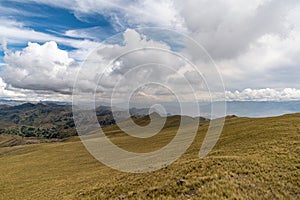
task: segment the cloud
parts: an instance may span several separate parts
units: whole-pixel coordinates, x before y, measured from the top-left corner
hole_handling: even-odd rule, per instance
[[[19,88],[15,88],[8,84],[4,82],[2,78],[0,76],[0,95],[1,99],[15,100],[30,101],[46,101],[44,100],[51,101],[71,101],[70,95],[66,95],[52,92],[48,91],[39,91],[24,89]]]
[[[19,51],[8,51],[4,58],[5,64],[0,74],[4,81],[13,88],[18,89],[30,90],[40,94],[44,92],[55,93],[66,95],[71,95],[75,79],[79,70],[81,70],[77,78],[78,89],[83,95],[93,92],[98,87],[99,99],[109,101],[112,94],[116,100],[123,100],[137,90],[138,93],[145,97],[142,91],[138,92],[139,88],[148,86],[153,89],[146,91],[151,91],[150,97],[157,95],[156,99],[161,96],[161,101],[168,100],[173,94],[169,90],[169,95],[166,95],[166,89],[169,89],[182,97],[186,101],[193,97],[192,89],[203,89],[201,82],[201,76],[196,74],[194,68],[186,63],[175,55],[169,52],[171,48],[168,44],[152,40],[132,29],[127,29],[123,35],[117,35],[121,38],[112,38],[113,41],[121,39],[124,41],[116,44],[108,42],[102,43],[96,51],[94,51],[81,67],[75,60],[70,57],[67,51],[59,49],[55,41],[47,42],[41,45],[37,43],[28,43],[28,46]],[[166,88],[149,86],[149,82],[156,84],[164,84]]]
[[[278,35],[282,37],[286,37],[290,31],[290,23],[286,18],[290,9],[295,7],[295,5],[299,3],[295,1],[234,1],[231,0],[227,1],[216,0],[218,1],[193,0],[186,2],[176,1],[182,17],[184,18],[185,24],[189,32],[190,36],[203,45],[215,60],[234,58],[246,52],[253,42],[254,43],[264,35],[271,34]]]
[[[226,85],[229,90],[239,89],[239,91],[248,87],[257,88],[265,87],[276,88],[294,87],[299,89],[300,82],[299,78],[300,74],[299,67],[300,60],[298,55],[300,51],[300,37],[293,37],[293,35],[299,35],[299,33],[295,31],[291,32],[291,37],[283,39],[275,35],[266,35],[255,43],[253,43],[247,52],[235,58],[219,61],[217,63],[220,68]]]
[[[240,92],[238,91],[233,92],[227,91],[226,93],[226,97],[228,100],[243,101],[273,101],[292,100],[300,100],[300,90],[298,90],[294,88],[286,88],[281,90],[277,90],[268,88],[264,89],[252,89],[248,88]]]
[[[191,66],[189,66],[181,59],[169,52],[171,48],[168,44],[156,41],[143,35],[132,29],[127,29],[123,35],[118,36],[124,39],[118,44],[111,44],[107,41],[101,45],[97,50],[86,62],[83,66],[83,70],[79,75],[79,80],[85,80],[89,79],[91,82],[88,86],[95,87],[96,73],[100,77],[98,86],[99,98],[108,98],[107,101],[113,94],[115,99],[122,100],[129,98],[125,98],[140,87],[143,87],[149,83],[157,83],[165,85],[178,93],[183,94],[186,89],[190,91],[185,82],[185,80],[194,78],[196,76],[185,76],[185,72],[193,70]],[[152,96],[155,94],[161,97],[161,102],[170,98],[165,95],[160,95],[166,88],[157,87],[156,89],[151,89]],[[112,38],[112,40],[120,40],[117,38]],[[91,87],[88,91],[92,89]]]
[[[87,28],[77,29],[67,30],[65,33],[66,36],[76,38],[83,39],[87,39],[99,41],[103,38],[100,37],[102,37],[105,39],[110,36],[108,32],[110,31],[100,26],[96,26],[96,27]]]
[[[185,32],[195,39],[207,49],[214,59],[222,59],[233,58],[246,52],[251,44],[255,42],[266,34],[275,34],[285,38],[288,35],[293,24],[287,17],[291,10],[298,6],[299,2],[295,0],[280,1],[272,0],[238,1],[232,0],[224,1],[218,0],[214,1],[198,0],[192,0],[185,2],[178,0],[148,0],[126,1],[115,0],[109,1],[105,0],[75,1],[68,0],[63,2],[45,0],[37,1],[33,0],[34,2],[46,4],[71,10],[78,19],[84,21],[86,16],[92,15],[96,13],[103,15],[115,26],[118,31],[126,30],[127,27],[132,28],[150,26],[154,26],[168,28]],[[72,34],[72,31],[67,33]]]
[[[175,1],[137,1],[133,3],[125,1],[99,1],[98,4],[92,1],[88,2],[84,1],[76,8],[76,12],[87,14],[91,12],[101,13],[107,16],[111,12],[116,14],[119,23],[125,26],[143,26],[147,25],[168,27],[172,29],[183,31],[198,42],[205,48],[215,61],[219,67],[224,79],[227,89],[233,91],[237,89],[242,90],[248,87],[255,88],[268,87],[272,88],[299,87],[300,83],[298,77],[300,76],[298,68],[299,64],[300,42],[299,38],[300,32],[299,15],[300,5],[299,1],[294,0],[280,1],[273,0],[239,1],[231,0],[227,1],[215,0],[217,1],[195,0],[191,0],[187,2],[173,0]],[[192,55],[192,61],[199,65],[204,65],[197,60],[199,56],[197,51],[187,44],[183,53]],[[141,9],[143,13],[139,12]]]
[[[73,59],[69,57],[67,52],[59,49],[57,46],[56,42],[47,42],[42,45],[35,43],[28,43],[28,46],[21,51],[11,52],[7,52],[4,58],[6,65],[4,65],[2,70],[1,75],[4,81],[13,87],[16,88],[32,90],[49,91],[62,93],[62,94],[71,92],[73,82],[72,80],[75,76],[78,69],[78,64]]]
[[[8,98],[6,97],[12,98],[17,97],[15,96],[19,95],[14,92],[9,90],[7,90],[7,84],[3,81],[1,77],[0,78],[0,96],[3,98]],[[22,96],[25,96],[23,93]]]
[[[57,43],[61,44],[78,49],[80,50],[78,51],[83,51],[88,52],[89,50],[94,48],[99,45],[99,43],[88,39],[72,39],[64,37],[60,37],[45,33],[36,31],[32,29],[25,27],[24,24],[10,19],[2,18],[0,16],[0,38],[5,38],[5,42],[6,42],[11,45],[18,45],[26,43],[29,41],[34,42],[41,42],[54,41]],[[77,54],[73,54],[79,56],[75,58],[82,61],[86,55],[87,54]]]
[[[79,88],[83,95],[92,92],[98,87],[99,97],[103,101],[110,100],[112,94],[114,98],[121,100],[128,96],[130,92],[135,92],[133,96],[138,100],[143,99],[143,101],[148,100],[172,101],[174,98],[172,91],[183,97],[184,101],[189,101],[195,95],[198,100],[207,100],[210,98],[201,76],[196,73],[192,68],[172,54],[165,52],[172,48],[165,43],[152,40],[132,29],[128,29],[123,35],[120,35],[125,41],[117,44],[102,43],[87,64],[83,65],[81,71],[77,80]],[[6,63],[1,73],[1,96],[24,98],[28,94],[45,98],[51,98],[70,99],[70,97],[75,79],[80,68],[78,63],[69,56],[68,52],[58,48],[56,42],[46,42],[45,44],[29,43],[27,47],[20,51],[8,52],[3,59]],[[231,100],[291,100],[300,99],[300,90],[293,88],[279,89],[248,89],[232,92],[226,90],[226,99]],[[268,59],[268,55],[263,57],[267,60],[280,64],[288,62],[285,60],[278,60]],[[163,87],[152,85],[147,85],[148,82],[155,83],[160,83],[168,87]],[[194,93],[189,90],[190,84],[193,89],[201,93]],[[259,54],[267,51],[263,50],[256,53]],[[147,49],[148,47],[155,48],[155,50]],[[245,58],[252,58],[249,55]],[[273,62],[270,66],[274,66]]]
[[[2,41],[1,45],[2,43],[2,48],[4,52],[7,52],[8,51],[7,47],[7,43],[5,38],[2,38]]]
[[[97,55],[102,61],[101,65],[96,68],[91,67],[86,69],[85,78],[80,80],[81,90],[85,92],[91,92],[95,86],[96,75],[107,69],[106,75],[102,79],[101,89],[108,97],[115,83],[125,77],[128,79],[120,89],[120,94],[134,86],[136,80],[142,82],[145,76],[154,81],[166,81],[184,92],[184,81],[180,75],[175,75],[168,69],[163,70],[156,67],[140,70],[135,74],[127,74],[132,67],[147,62],[159,62],[171,66],[182,75],[195,85],[202,85],[201,79],[185,65],[166,53],[141,50],[133,55],[129,54],[111,65],[108,63],[121,54],[133,48],[142,48],[152,46],[173,51],[179,39],[170,36],[158,35],[149,39],[150,33],[141,33],[133,30],[138,27],[149,26],[160,26],[184,32],[205,47],[219,67],[228,91],[229,99],[248,99],[258,100],[263,99],[295,99],[300,85],[299,57],[300,47],[299,1],[293,0],[282,1],[271,0],[238,1],[232,0],[224,1],[218,0],[214,1],[198,0],[183,1],[177,0],[150,1],[150,0],[125,1],[115,0],[111,1],[97,0],[84,1],[32,0],[31,2],[41,3],[70,10],[79,19],[83,21],[89,16],[96,14],[104,15],[112,23],[116,30],[126,30],[124,35],[125,40],[109,44],[100,43],[97,36],[93,32],[97,31],[105,34],[100,27],[68,30],[61,36],[56,36],[40,32],[27,28],[25,24],[10,19],[0,18],[0,38],[7,38],[8,44],[22,44],[27,41],[40,42],[55,41],[55,43],[73,47],[75,50],[69,51],[67,55],[51,42],[41,45],[32,43],[24,49],[10,54],[6,56],[6,65],[1,75],[7,84],[13,87],[34,90],[43,90],[51,92],[69,93],[74,74],[72,70],[77,71],[75,61],[82,61],[92,48],[101,45]],[[203,69],[212,67],[199,59],[199,53],[191,46],[180,42],[180,48],[176,48],[177,52],[184,55],[192,55],[188,58]],[[282,88],[294,88],[291,93],[285,95]],[[46,49],[53,53],[59,57],[47,57]],[[37,50],[41,48],[43,52],[39,61]],[[160,91],[150,90],[155,94],[161,94],[166,91]],[[68,63],[68,59],[73,60],[72,64]],[[57,75],[52,77],[47,72]],[[53,83],[47,86],[46,81]],[[252,88],[250,92],[244,88]],[[13,80],[14,75],[19,79]],[[234,90],[243,91],[238,93]],[[170,42],[166,42],[168,38]]]
[[[300,76],[299,65],[300,61],[299,57],[300,49],[300,29],[299,16],[300,6],[299,1],[230,1],[204,1],[192,0],[187,2],[175,1],[178,9],[184,19],[186,26],[190,36],[203,45],[218,66],[221,73],[227,90],[243,90],[246,88],[287,88],[291,87],[299,89],[300,81],[298,77]],[[193,47],[188,44],[184,52],[193,56],[192,60],[198,64],[202,64],[196,60],[199,56],[197,51]],[[195,9],[199,9],[198,13]]]
[[[41,44],[29,42],[27,47],[19,51],[7,51],[4,57],[5,65],[2,67],[1,76],[5,82],[13,88],[25,89],[39,92],[43,91],[54,92],[64,94],[71,94],[74,82],[80,65],[72,58],[70,58],[67,51],[59,49],[56,42],[52,41]],[[148,47],[154,47],[166,49],[171,49],[165,44],[144,38],[135,31],[129,29],[124,34],[124,39],[125,45],[119,44],[112,45],[103,43],[96,53],[97,57],[96,64],[98,66],[86,64],[84,69],[82,69],[84,77],[78,80],[80,86],[80,90],[84,92],[90,92],[95,89],[97,82],[98,75],[105,70],[110,72],[103,77],[101,84],[108,93],[118,78],[123,77],[126,72],[133,66],[139,65],[139,63],[144,63],[147,57],[151,58],[150,62],[162,62],[169,63],[175,66],[176,62],[169,58],[161,56],[161,52],[150,52],[151,56],[143,51],[138,52],[139,56],[133,55],[127,57],[120,60],[123,67],[109,64],[114,58],[132,49]],[[161,70],[160,72],[160,79],[164,78]],[[159,72],[153,72],[154,75]]]
[[[87,1],[73,0],[66,0],[62,3],[57,0],[52,1],[46,0],[30,0],[33,2],[41,4],[45,4],[53,6],[67,9],[71,10],[78,19],[84,21],[86,18],[86,16],[97,13],[105,16],[110,21],[117,31],[121,31],[127,28],[134,28],[138,26],[161,26],[163,27],[174,28],[178,30],[184,30],[183,24],[183,20],[175,8],[174,1],[170,0],[139,0],[135,1],[127,0],[91,0]]]

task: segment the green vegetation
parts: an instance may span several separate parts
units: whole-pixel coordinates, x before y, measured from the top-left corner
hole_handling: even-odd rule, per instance
[[[35,104],[31,103],[25,103],[23,104],[14,106],[0,105],[0,134],[9,134],[18,135],[24,137],[34,137],[46,139],[56,138],[59,139],[65,138],[77,135],[73,119],[73,115],[71,105],[59,105],[52,103],[39,103]],[[110,107],[100,106],[96,108],[95,112],[100,125],[103,127],[115,124],[115,122],[112,111]],[[139,109],[133,108],[129,111],[135,116],[144,116],[148,113],[148,109]],[[118,116],[118,119],[123,119],[124,121],[127,117],[126,112],[122,111],[118,111],[114,113],[114,116]]]
[[[0,108],[0,134],[9,134],[18,135],[22,137],[27,137],[48,138],[46,139],[55,138],[63,138],[71,136],[76,135],[76,132],[72,116],[71,107],[67,105],[45,104],[40,103],[36,104],[27,103],[15,106],[5,106]]]
[[[205,159],[199,159],[197,155],[209,123],[205,120],[199,128],[197,136],[193,144],[181,158],[169,166],[154,172],[142,174],[135,174],[123,173],[109,168],[100,163],[89,154],[77,137],[72,137],[63,142],[43,144],[24,145],[0,148],[0,198],[5,199],[149,199],[300,199],[300,114],[294,114],[277,117],[256,119],[233,117],[227,117],[224,129],[220,139],[211,153]],[[173,137],[178,125],[179,117],[169,117],[166,126],[162,132],[155,136],[145,140],[133,138],[124,134],[115,126],[105,127],[106,133],[114,143],[123,148],[131,151],[140,152],[152,151],[165,145]],[[136,121],[141,125],[147,124],[144,118],[140,118]]]

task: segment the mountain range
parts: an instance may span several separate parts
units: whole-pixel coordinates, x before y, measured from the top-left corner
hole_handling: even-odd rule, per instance
[[[76,131],[74,121],[73,119],[72,106],[68,104],[44,103],[25,103],[23,104],[11,105],[13,104],[8,105],[4,104],[0,105],[0,133],[18,135],[28,137],[55,138],[63,138],[76,135]],[[103,106],[98,106],[95,111],[97,117],[100,125],[104,127],[110,125],[115,124],[115,118],[118,118],[120,120],[126,120],[127,112],[120,110],[116,111],[112,111],[111,107]],[[148,114],[149,110],[147,109],[141,109],[133,108],[129,111],[131,116],[141,117]]]
[[[72,106],[70,103],[62,102],[28,102],[8,100],[0,100],[0,133],[11,134],[28,137],[51,138],[64,138],[76,135],[75,125],[73,119]],[[248,117],[261,117],[276,116],[284,114],[300,112],[300,101],[274,102],[234,101],[226,102],[227,110],[226,115],[232,115]],[[125,120],[130,116],[137,117],[142,117],[148,115],[151,109],[141,107],[135,108],[136,107],[130,108],[129,113],[124,110],[126,109],[116,108],[113,109],[108,106],[98,106],[95,111],[99,124],[103,127],[115,124],[117,122]],[[202,103],[199,106],[201,112],[201,116],[207,118],[211,118],[224,117],[222,116],[210,116],[211,103]],[[168,103],[170,104],[162,104],[167,108],[168,114],[166,115],[176,115],[189,114],[179,112],[175,105]],[[188,109],[188,103],[184,106]],[[195,109],[191,106],[190,110]]]

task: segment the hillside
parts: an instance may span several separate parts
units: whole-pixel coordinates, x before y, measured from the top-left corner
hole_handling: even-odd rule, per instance
[[[27,137],[48,138],[46,139],[57,138],[62,139],[71,136],[77,135],[73,119],[72,109],[71,105],[66,105],[51,103],[23,103],[25,104],[13,105],[0,105],[0,134],[7,134],[18,135],[23,137]],[[96,107],[96,114],[99,122],[101,126],[106,126],[110,125],[115,124],[114,116],[118,116],[118,119],[125,120],[126,116],[124,111],[119,111],[113,112],[110,107],[102,106]],[[148,109],[140,109],[132,108],[130,111],[131,115],[136,116],[143,116],[148,114]]]
[[[129,174],[110,169],[97,161],[89,154],[77,137],[70,138],[64,142],[45,144],[24,145],[0,148],[0,198],[5,199],[300,199],[300,114],[292,114],[278,117],[253,119],[249,118],[227,117],[224,129],[220,139],[211,153],[204,159],[198,159],[198,152],[208,126],[208,121],[203,121],[200,126],[195,140],[191,146],[181,158],[169,166],[154,172],[142,174]],[[160,148],[172,139],[177,128],[179,117],[168,117],[166,127],[157,135],[145,140],[133,138],[123,133],[114,126],[105,127],[105,132],[112,142],[125,149],[136,152],[148,152]],[[142,125],[147,124],[147,117],[135,119]]]
[[[66,105],[46,104],[39,103],[35,104],[31,103],[20,104],[22,105],[10,106],[4,106],[0,108],[0,133],[17,135],[25,137],[31,137],[54,138],[62,138],[76,134],[71,110],[71,106]]]

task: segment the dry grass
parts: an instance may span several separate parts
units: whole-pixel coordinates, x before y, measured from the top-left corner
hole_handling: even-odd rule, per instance
[[[0,198],[5,199],[119,199],[120,195],[128,199],[261,199],[300,199],[300,113],[278,117],[257,119],[241,118],[227,118],[221,138],[209,156],[203,159],[197,159],[198,152],[206,130],[208,126],[207,122],[199,128],[196,140],[181,158],[169,166],[154,172],[142,174],[131,174],[115,171],[103,165],[94,159],[85,149],[77,138],[72,138],[65,142],[46,144],[39,144],[0,148]],[[107,128],[106,132],[113,142],[126,149],[139,152],[145,152],[158,148],[171,139],[176,129],[176,119],[168,121],[168,127],[157,137],[153,137],[145,141],[137,140],[121,133],[114,127]]]

